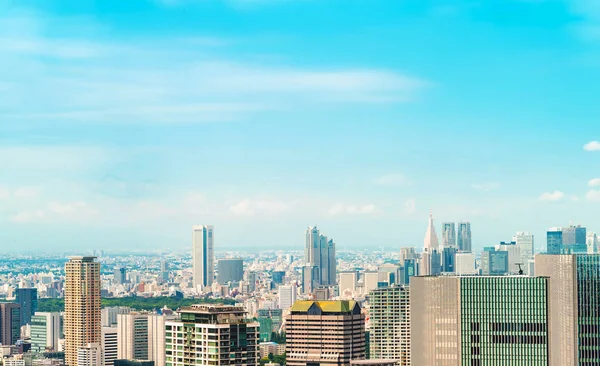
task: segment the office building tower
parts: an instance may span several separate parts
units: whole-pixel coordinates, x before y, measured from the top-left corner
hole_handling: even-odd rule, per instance
[[[248,292],[253,292],[256,290],[256,286],[258,277],[257,278],[257,273],[251,271],[247,273]]]
[[[438,275],[441,271],[441,258],[439,250],[439,243],[434,224],[432,212],[430,212],[428,227],[425,235],[424,244],[424,249],[421,260],[421,274],[426,275]]]
[[[547,254],[583,254],[587,253],[586,236],[587,238],[586,228],[582,227],[579,225],[576,226],[570,225],[571,226],[562,228],[558,227],[550,228],[547,232]]]
[[[442,225],[442,248],[457,248],[456,235],[456,228],[454,222],[443,222]]]
[[[413,259],[406,259],[404,262],[404,267],[403,265],[400,269],[400,279],[399,283],[401,284],[408,285],[410,284],[410,278],[416,275],[418,275],[417,270],[418,269],[417,265],[417,261]]]
[[[365,318],[358,303],[354,301],[298,301],[292,306],[290,314],[286,318],[285,328],[286,332],[286,365],[293,366],[331,365],[348,366],[352,360],[366,359],[365,328]]]
[[[456,261],[455,272],[458,275],[473,275],[477,274],[475,263],[475,254],[470,252],[457,252],[455,258]]]
[[[64,301],[65,305],[64,320],[65,352],[65,363],[69,366],[83,366],[78,364],[78,350],[82,347],[86,347],[90,344],[101,345],[101,293],[100,264],[95,261],[96,257],[78,256],[72,256],[65,265],[65,278]],[[90,347],[89,351],[94,352]]]
[[[441,272],[448,273],[454,273],[455,269],[456,255],[457,251],[455,247],[444,247],[441,252],[441,268],[442,266]]]
[[[166,348],[165,345],[165,327],[167,321],[175,320],[178,316],[174,315],[168,315],[148,314],[148,359],[154,362],[155,366],[166,366],[165,357]]]
[[[118,359],[118,348],[119,344],[118,333],[118,329],[114,327],[102,327],[102,340],[103,358],[103,362],[104,366],[114,366],[114,361]]]
[[[108,307],[102,308],[101,313],[101,321],[103,327],[117,327],[117,316],[120,314],[128,314],[133,310],[129,307],[119,306],[117,307]]]
[[[525,264],[526,268],[529,260],[532,259],[535,251],[534,244],[534,237],[532,233],[526,232],[517,232],[513,237],[512,241],[516,242],[517,247],[519,247],[520,255],[521,253],[521,258],[520,262]],[[529,274],[529,273],[526,269],[524,273]]]
[[[599,252],[598,243],[598,237],[596,233],[592,232],[588,232],[586,238],[587,254],[594,254]]]
[[[472,252],[472,244],[471,231],[471,227],[469,222],[459,222],[458,225],[457,236],[457,240],[458,250],[466,252]]]
[[[285,311],[289,309],[293,305],[296,300],[297,290],[297,286],[293,284],[291,285],[283,285],[279,286],[278,292],[279,302],[279,308]]]
[[[117,284],[122,284],[126,283],[127,279],[126,280],[127,272],[126,268],[122,267],[117,267],[115,268],[114,269],[114,283]]]
[[[501,251],[506,252],[508,256],[507,265],[508,273],[513,274],[519,274],[520,270],[524,270],[522,271],[525,272],[525,264],[521,261],[522,259],[520,248],[515,241],[510,242],[500,242],[500,244],[496,245],[495,248],[496,251]]]
[[[236,284],[243,280],[244,268],[242,259],[219,259],[218,262],[218,269],[217,282],[222,285],[225,284],[232,283]]]
[[[370,293],[370,292],[378,287],[378,272],[365,272],[363,275],[363,292],[366,294]]]
[[[306,266],[315,267],[319,268],[318,285],[324,286],[335,285],[336,283],[336,271],[337,267],[336,262],[336,255],[335,244],[333,240],[328,240],[326,236],[321,235],[317,227],[309,227],[306,232],[306,237],[305,256]]]
[[[550,228],[547,232],[547,254],[561,254],[562,250],[562,228],[556,227]]]
[[[420,257],[419,256],[414,247],[404,247],[400,248],[400,253],[399,264],[402,266],[405,260],[409,259],[414,260],[418,259]]]
[[[149,342],[148,335],[148,314],[132,313],[127,314],[119,314],[117,323],[119,344],[117,358],[122,359],[149,360],[148,347]]]
[[[411,327],[411,361],[413,365],[426,366],[493,365],[512,365],[549,366],[548,321],[547,303],[548,299],[548,277],[504,276],[489,277],[475,276],[466,277],[444,276],[438,277],[413,277],[410,289],[410,302],[411,324],[416,325]]]
[[[357,276],[357,271],[348,271],[346,272],[341,272],[339,279],[339,296],[346,296],[344,295],[352,296],[356,292]]]
[[[320,283],[320,275],[321,273],[318,266],[304,266],[302,269],[302,293],[305,294],[313,293]]]
[[[59,348],[59,340],[61,336],[60,329],[61,331],[61,317],[59,312],[36,312],[32,318],[31,323],[31,347],[32,351],[37,353],[50,352],[58,352]]]
[[[246,318],[244,309],[240,307],[223,305],[193,305],[189,307],[184,307],[180,310],[181,320],[177,321],[171,320],[166,322],[166,365],[171,366],[224,365],[242,365],[255,366],[259,364],[259,348],[258,344],[259,324]]]
[[[272,271],[272,280],[273,284],[278,285],[280,285],[284,283],[286,272],[284,271]]]
[[[5,345],[15,345],[20,338],[21,316],[21,312],[20,305],[15,303],[0,303],[0,344]]]
[[[103,366],[103,353],[101,345],[97,343],[91,343],[84,346],[77,347],[77,366]]]
[[[38,302],[38,293],[36,288],[18,288],[16,291],[16,303],[20,304],[21,320],[21,326],[28,324],[31,324],[31,319],[37,310]]]
[[[600,364],[600,255],[590,254],[548,255],[540,254],[535,256],[535,269],[536,275],[549,277],[549,302],[548,306],[550,317],[550,348],[552,365],[577,365],[588,366]]]
[[[481,274],[487,276],[503,275],[508,273],[508,252],[504,251],[498,251],[493,247],[486,247],[481,255]]]
[[[369,313],[370,323],[370,359],[393,359],[398,360],[398,365],[403,366],[411,365],[410,358],[410,317],[409,286],[393,286],[391,287],[379,288],[371,291],[369,295],[370,303]]]
[[[208,225],[204,226],[193,226],[193,247],[192,254],[194,287],[197,292],[199,288],[203,289],[212,285],[214,277],[214,229],[212,225]]]

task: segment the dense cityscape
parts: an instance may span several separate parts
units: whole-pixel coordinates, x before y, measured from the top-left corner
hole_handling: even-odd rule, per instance
[[[3,363],[8,366],[60,365],[95,366],[135,365],[154,366],[287,364],[292,365],[494,365],[597,365],[600,359],[600,258],[597,235],[578,224],[548,229],[545,245],[536,245],[532,233],[516,232],[512,239],[474,253],[470,222],[443,222],[440,238],[431,212],[422,247],[401,247],[395,254],[375,251],[337,253],[335,240],[324,235],[316,225],[306,228],[304,251],[278,251],[244,256],[239,253],[219,253],[213,225],[193,226],[191,253],[115,256],[99,250],[80,256],[59,257],[5,256],[0,269],[0,320]]]

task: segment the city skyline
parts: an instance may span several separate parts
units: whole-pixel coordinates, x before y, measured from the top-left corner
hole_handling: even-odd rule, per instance
[[[437,1],[376,1],[377,6],[359,0],[347,6],[321,1],[234,0],[105,2],[93,7],[90,2],[25,0],[0,4],[1,89],[6,97],[0,106],[0,158],[3,174],[0,184],[0,242],[5,250],[34,251],[38,246],[36,230],[45,232],[44,246],[55,250],[189,247],[189,225],[206,221],[220,227],[219,239],[224,248],[302,246],[297,229],[316,221],[334,235],[340,248],[361,248],[367,243],[385,247],[415,246],[422,241],[423,215],[433,206],[438,220],[472,222],[474,249],[497,242],[516,231],[530,231],[539,239],[553,223],[574,222],[592,226],[600,197],[600,173],[593,170],[600,158],[600,136],[594,131],[599,108],[594,98],[600,86],[587,81],[597,79],[597,13],[582,0],[484,2],[476,6],[466,0],[444,5]],[[251,230],[271,233],[268,238],[244,235]]]

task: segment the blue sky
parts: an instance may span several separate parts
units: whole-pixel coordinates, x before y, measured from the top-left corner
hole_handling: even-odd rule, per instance
[[[515,231],[533,231],[537,247],[545,246],[545,228],[575,223],[600,231],[600,146],[600,63],[600,3],[593,0],[430,1],[426,0],[313,0],[0,1],[0,250],[81,251],[91,249],[183,248],[190,245],[192,224],[214,224],[220,248],[302,248],[305,226],[318,224],[341,248],[422,246],[430,207],[440,228],[441,221],[471,220],[476,249],[510,238]]]

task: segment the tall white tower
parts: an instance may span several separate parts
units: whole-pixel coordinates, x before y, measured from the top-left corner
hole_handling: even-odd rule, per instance
[[[198,225],[193,227],[193,242],[192,251],[193,273],[193,279],[194,287],[197,291],[199,287],[204,288],[212,285],[214,276],[214,229],[212,225]]]

